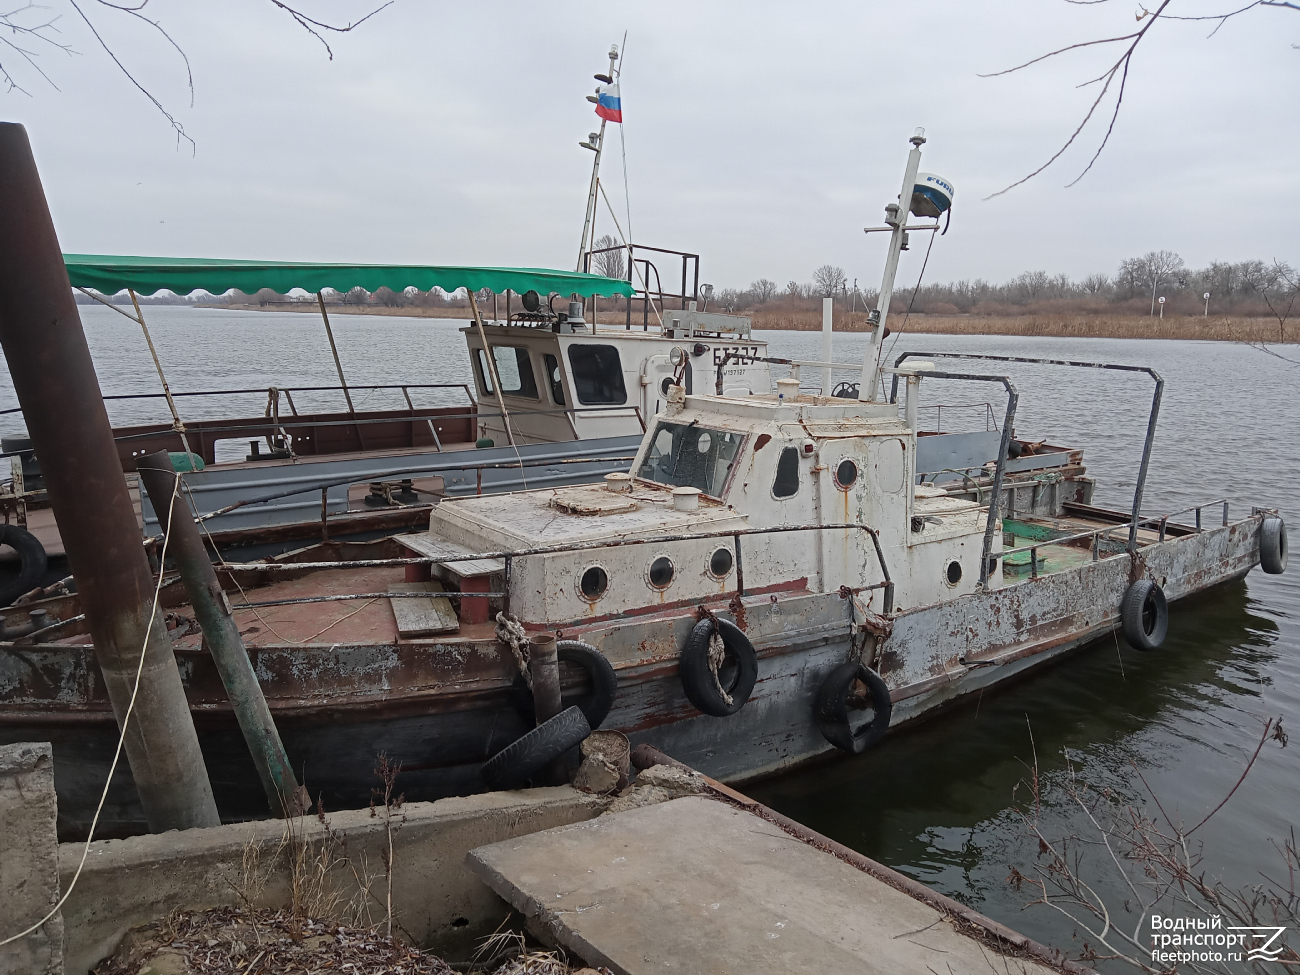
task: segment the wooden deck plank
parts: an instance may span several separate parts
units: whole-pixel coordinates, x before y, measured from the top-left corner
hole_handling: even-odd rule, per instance
[[[432,558],[445,558],[458,555],[472,555],[473,550],[459,544],[436,538],[428,532],[396,536],[395,541],[417,554]],[[443,563],[446,569],[461,578],[496,574],[504,572],[505,564],[503,559],[493,558],[491,559],[474,559]]]
[[[424,582],[406,582],[389,585],[388,591],[394,593],[427,592],[431,594],[428,599],[408,598],[390,599],[396,624],[399,638],[410,639],[459,631],[460,625],[457,615],[449,600],[444,596],[432,595],[444,592],[442,584],[436,580]]]

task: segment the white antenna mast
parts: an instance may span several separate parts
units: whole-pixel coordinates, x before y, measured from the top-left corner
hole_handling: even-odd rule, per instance
[[[860,401],[872,402],[876,400],[879,382],[879,357],[900,254],[907,241],[907,222],[921,157],[921,147],[926,141],[923,128],[918,127],[910,140],[913,147],[909,154],[898,204],[887,204],[885,222],[892,230],[886,264],[876,309],[869,317],[869,322],[873,327],[871,339],[864,357],[859,396]]]
[[[589,134],[588,141],[580,143],[581,147],[594,151],[593,169],[585,213],[583,230],[575,270],[583,271],[583,258],[591,246],[589,238],[594,229],[594,222],[597,203],[597,192],[600,163],[607,120],[602,118],[599,132]],[[604,75],[594,75],[595,79],[607,85],[613,85],[615,76],[615,66],[619,57],[618,46],[612,44],[609,53],[610,62],[608,72]],[[598,102],[597,96],[588,96],[589,101]]]

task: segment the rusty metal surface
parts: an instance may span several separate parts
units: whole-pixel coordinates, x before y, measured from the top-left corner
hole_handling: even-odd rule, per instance
[[[435,797],[478,788],[477,765],[526,728],[511,702],[519,671],[509,651],[496,641],[489,623],[447,638],[399,643],[350,641],[294,646],[264,632],[246,635],[257,674],[296,768],[308,763],[307,786],[325,789],[336,803],[364,799],[374,755],[382,749],[412,771],[411,796]],[[613,662],[619,679],[618,698],[604,726],[677,755],[707,774],[734,783],[791,767],[830,751],[814,720],[814,701],[824,675],[857,651],[848,639],[849,599],[806,592],[718,596],[706,601],[713,612],[738,621],[756,647],[760,672],[752,697],[739,713],[724,720],[701,715],[689,704],[678,678],[677,658],[696,617],[692,607],[666,607],[651,614],[566,625],[557,635],[594,644]],[[893,616],[893,633],[881,642],[880,665],[895,701],[893,724],[912,722],[961,698],[1041,666],[1108,633],[1117,625],[1119,600],[1135,572],[1161,581],[1172,601],[1246,573],[1257,561],[1259,516],[1228,526],[1144,546],[1136,563],[1125,554],[930,607],[909,607]],[[104,727],[110,715],[90,648],[45,646],[0,651],[0,738],[42,726],[63,734],[77,725]],[[250,803],[258,794],[255,777],[241,783],[232,769],[242,747],[219,679],[206,653],[185,637],[177,654],[209,760],[228,795],[222,801]],[[319,572],[295,582],[318,587]],[[371,570],[398,575],[400,566]]]
[[[191,451],[200,455],[206,464],[216,464],[215,450],[218,440],[262,440],[292,431],[294,453],[305,458],[361,450],[372,451],[413,449],[434,450],[436,446],[428,425],[432,421],[443,443],[471,442],[474,438],[476,418],[473,405],[399,410],[369,411],[351,415],[346,412],[326,412],[283,415],[280,423],[268,416],[236,417],[186,421],[185,428]],[[158,450],[181,451],[185,449],[180,437],[169,422],[118,427],[112,430],[123,471],[135,471],[137,458]]]

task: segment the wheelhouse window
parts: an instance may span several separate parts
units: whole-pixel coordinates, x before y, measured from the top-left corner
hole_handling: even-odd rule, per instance
[[[533,399],[539,399],[538,389],[532,366],[528,349],[524,347],[494,345],[491,351],[504,395]],[[475,363],[482,394],[494,396],[491,371],[486,362],[482,349],[474,349]]]
[[[744,438],[743,434],[701,427],[694,423],[686,424],[661,421],[657,426],[649,447],[636,475],[642,479],[669,486],[694,487],[713,497],[721,497],[731,470],[739,455]]]
[[[563,386],[563,377],[557,357],[550,354],[543,354],[545,377],[550,389],[552,401],[555,405],[562,406],[566,405]]]
[[[794,447],[785,447],[779,457],[772,492],[774,498],[779,499],[789,498],[797,494],[799,487],[799,450]]]
[[[584,405],[618,406],[627,403],[627,396],[619,353],[614,346],[582,343],[569,345],[568,355],[572,381],[578,401]]]

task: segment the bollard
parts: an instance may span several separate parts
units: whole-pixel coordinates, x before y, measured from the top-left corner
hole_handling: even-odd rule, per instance
[[[154,583],[57,237],[25,129],[17,123],[0,124],[0,340],[43,475],[94,644],[96,659],[120,730],[124,728],[125,751],[149,827],[154,831],[219,825],[219,819],[179,672],[160,612],[153,612]],[[125,719],[135,691],[129,724]]]
[[[536,721],[539,725],[560,713],[562,709],[558,659],[558,640],[553,634],[541,633],[529,638],[529,663]],[[562,755],[553,761],[542,775],[542,784],[557,785],[564,784],[568,779],[569,755]]]
[[[168,539],[168,556],[175,562],[264,788],[272,813],[283,817],[303,814],[308,806],[305,791],[298,786],[283,745],[221,587],[191,513],[189,502],[178,489],[180,485],[167,451],[160,451],[138,459],[137,471]],[[173,515],[168,523],[169,508]]]
[[[557,650],[557,638],[552,634],[542,633],[530,637],[529,654],[529,667],[532,683],[536,721],[539,726],[562,711]]]

